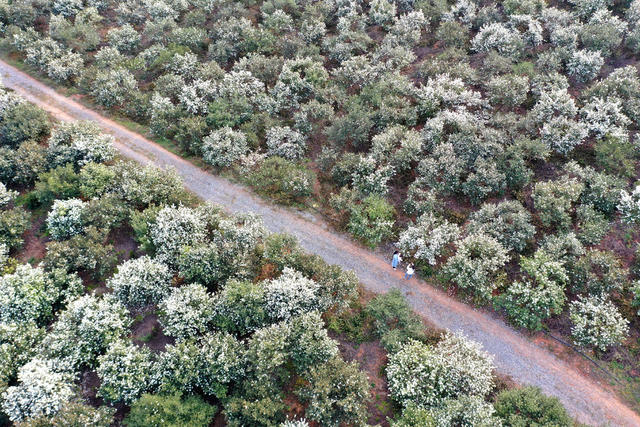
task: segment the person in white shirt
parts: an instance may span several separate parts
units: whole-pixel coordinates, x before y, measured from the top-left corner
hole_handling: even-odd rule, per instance
[[[414,273],[415,272],[413,264],[412,263],[408,265],[406,269],[405,279],[410,280]]]

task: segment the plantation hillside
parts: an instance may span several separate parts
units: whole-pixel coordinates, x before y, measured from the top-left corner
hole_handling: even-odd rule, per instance
[[[522,331],[549,331],[596,361],[615,378],[615,387],[637,408],[640,401],[640,247],[640,183],[638,173],[640,98],[640,0],[499,1],[367,0],[0,0],[0,50],[7,59],[131,126],[142,126],[161,144],[255,190],[270,200],[302,209],[316,209],[367,247],[401,251],[405,262],[414,262],[419,275],[463,300],[488,308]],[[249,352],[265,327],[297,329],[292,318],[313,311],[324,320],[302,318],[301,324],[313,324],[326,344],[324,322],[344,331],[337,302],[369,305],[355,296],[356,277],[347,289],[323,289],[323,279],[333,286],[348,286],[332,276],[349,274],[287,256],[291,243],[283,237],[269,237],[254,217],[226,218],[217,207],[199,205],[185,194],[175,174],[115,162],[110,140],[90,124],[64,124],[51,131],[45,113],[5,92],[0,102],[0,180],[6,189],[6,250],[18,259],[24,231],[34,226],[17,203],[46,215],[46,255],[34,256],[34,262],[70,273],[118,295],[126,309],[155,306],[162,334],[198,349],[209,330],[230,334],[238,343],[211,338]],[[268,382],[242,362],[251,375],[230,378],[216,392],[206,393],[199,382],[175,390],[188,394],[195,389],[224,410],[227,422],[246,425],[282,422],[296,400],[309,421],[330,426],[328,411],[312,409],[320,394],[303,388],[324,374],[346,371],[363,380],[351,365],[316,365],[317,359],[337,364],[335,343],[326,345],[326,355],[303,363],[295,356],[269,357]],[[386,378],[394,408],[385,413],[448,420],[438,412],[474,411],[492,417],[490,375],[471,375],[480,382],[450,391],[409,390],[409,360],[440,364],[438,343],[391,342],[378,337],[389,354]],[[182,307],[194,298],[221,300],[229,282],[259,296],[260,322],[241,315],[245,330],[220,325],[215,310],[191,315],[214,323],[170,326],[171,304]],[[124,266],[164,282],[139,285],[148,290],[139,295],[124,272],[119,285],[105,245],[113,231],[136,239],[132,256],[118,256]],[[130,343],[86,361],[72,363],[75,374],[91,367],[104,380],[109,362],[126,355],[135,367],[156,363],[150,352],[135,353]],[[59,298],[32,313],[34,323],[44,328],[77,293],[71,285],[59,285]],[[366,381],[353,381],[353,403],[339,409],[347,422],[356,424],[367,416],[360,388]],[[131,405],[143,392],[161,390],[156,377],[130,397],[99,395],[107,402]],[[463,346],[471,359],[485,360],[464,338],[444,336],[441,346]],[[269,285],[288,290],[277,309],[269,305]],[[42,357],[28,369],[57,371]],[[12,266],[4,281],[40,274],[25,270],[16,276]],[[272,338],[284,348],[298,348],[290,338]]]

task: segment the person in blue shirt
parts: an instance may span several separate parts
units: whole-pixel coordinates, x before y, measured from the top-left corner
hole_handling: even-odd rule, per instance
[[[402,261],[401,255],[398,250],[394,251],[391,264],[394,270],[396,270],[400,262]]]

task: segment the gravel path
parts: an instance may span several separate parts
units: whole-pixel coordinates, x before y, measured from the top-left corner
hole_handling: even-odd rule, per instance
[[[449,297],[444,293],[414,278],[409,282],[403,280],[401,271],[393,272],[387,260],[355,244],[347,237],[333,231],[320,219],[308,213],[297,212],[268,204],[240,186],[206,172],[148,140],[66,97],[4,62],[0,61],[0,73],[6,87],[13,89],[30,101],[49,111],[60,120],[92,120],[116,137],[118,149],[126,156],[141,162],[174,167],[184,179],[186,187],[203,198],[222,205],[230,212],[254,212],[262,216],[267,227],[274,232],[285,232],[295,235],[304,249],[322,256],[326,261],[355,271],[363,285],[372,292],[383,293],[392,288],[399,288],[405,293],[414,309],[438,327],[464,332],[468,337],[479,342],[494,356],[497,369],[520,383],[539,386],[547,393],[558,397],[580,422],[596,425],[640,426],[640,417],[599,384],[581,375],[573,368],[488,313],[472,308]]]

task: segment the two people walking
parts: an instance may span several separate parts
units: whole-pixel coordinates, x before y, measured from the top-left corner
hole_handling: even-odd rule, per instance
[[[393,254],[391,264],[393,269],[396,270],[402,260],[402,258],[400,252],[396,250]],[[406,272],[404,278],[408,280],[410,280],[414,273],[415,272],[414,267],[412,263],[409,263],[406,268]]]

